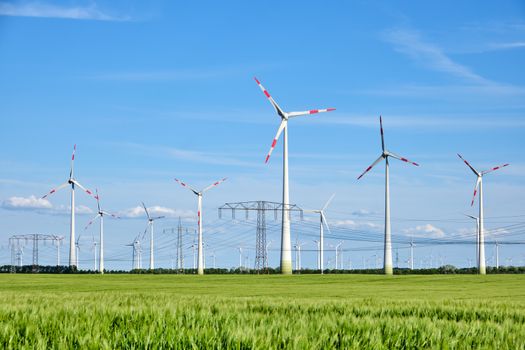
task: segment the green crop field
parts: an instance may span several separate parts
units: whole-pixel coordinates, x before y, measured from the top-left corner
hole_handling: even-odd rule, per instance
[[[498,349],[525,349],[525,275],[440,275],[418,276],[340,275],[300,275],[288,276],[224,275],[188,276],[166,275],[17,275],[1,274],[0,279],[0,348],[74,349],[160,348],[277,349],[282,348],[305,349],[339,348],[350,349],[413,349],[428,348],[461,349],[483,348]]]

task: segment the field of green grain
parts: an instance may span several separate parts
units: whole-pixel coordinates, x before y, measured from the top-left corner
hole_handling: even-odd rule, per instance
[[[0,348],[78,349],[156,348],[275,349],[285,348],[298,349],[411,349],[432,348],[455,349],[490,348],[497,349],[525,349],[525,275],[441,275],[419,276],[331,275],[258,276],[254,275],[179,276],[175,275],[17,275],[2,274],[0,278]]]

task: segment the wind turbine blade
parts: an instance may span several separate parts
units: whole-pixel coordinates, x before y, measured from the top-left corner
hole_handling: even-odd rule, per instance
[[[69,182],[66,182],[57,187],[53,189],[41,198],[44,199],[49,196],[53,194],[59,190],[68,186],[69,184]]]
[[[282,117],[283,118],[287,118],[286,114],[279,106],[271,96],[267,90],[263,87],[259,80],[255,77],[254,78],[259,87],[268,99],[269,101],[275,109],[278,115]]]
[[[473,206],[475,198],[477,194],[479,185],[481,181],[481,177],[479,176],[478,176],[476,181],[476,185],[475,186],[473,195],[471,203],[471,206]]]
[[[383,159],[384,159],[383,155],[382,155],[371,165],[357,178],[358,180],[362,177],[376,165]]]
[[[99,201],[99,197],[98,190],[96,187],[95,193],[96,192],[95,198],[97,201],[97,205],[98,211],[100,214],[101,210]]]
[[[93,192],[91,190],[87,189],[75,180],[71,180],[71,181],[85,192],[89,195],[93,197],[96,197],[93,194]]]
[[[419,164],[409,160],[406,158],[400,156],[390,151],[388,151],[387,154],[392,157],[402,161],[408,163],[412,164],[416,166],[419,166]]]
[[[463,161],[472,171],[476,176],[480,176],[480,175],[473,167],[473,165],[472,167],[468,161],[466,161],[459,153],[457,154],[460,159],[463,160]]]
[[[121,217],[115,214],[107,212],[108,211],[102,211],[100,212],[104,214],[102,215],[107,215],[117,219],[120,219]]]
[[[510,165],[510,164],[507,163],[502,165],[497,166],[485,171],[482,171],[482,175],[485,175],[486,174],[497,170]]]
[[[74,144],[74,146],[72,154],[70,170],[70,179],[73,175],[74,169],[74,162],[76,150],[76,144]]]
[[[295,112],[290,112],[286,115],[289,117],[295,117],[299,116],[315,114],[319,113],[335,111],[337,109],[333,108],[329,108],[325,109],[317,109],[305,111]]]
[[[151,220],[155,220],[165,218],[165,216],[159,216],[151,218]]]
[[[85,229],[86,231],[88,227],[100,216],[102,215],[98,214],[94,217],[93,217],[85,227]]]
[[[330,235],[332,234],[330,228],[328,224],[328,222],[323,212],[319,213],[321,214],[323,221],[324,224],[328,231]]]
[[[380,116],[380,129],[381,139],[382,149],[383,153],[385,151],[384,134],[382,123],[382,116]]]
[[[335,196],[336,194],[334,193],[328,200],[323,207],[322,210],[323,212],[326,209]]]
[[[151,220],[151,218],[147,209],[143,201],[142,204],[144,208],[148,218],[148,220]]]
[[[218,186],[221,183],[227,180],[227,178],[222,178],[224,179],[219,180],[205,188],[202,192],[203,193],[214,187]]]
[[[467,214],[462,214],[465,215],[465,216],[470,218],[476,220],[478,219],[478,217]]]
[[[194,189],[184,182],[176,178],[174,180],[180,184],[182,186],[191,190],[194,194],[198,195],[199,192]]]
[[[276,135],[273,140],[269,151],[266,157],[265,162],[266,163],[268,163],[270,157],[273,151],[280,136],[284,129],[287,125],[287,119],[282,119],[281,123],[276,134]]]
[[[141,236],[141,240],[140,238],[141,241],[145,239],[144,238],[147,232],[150,225],[149,221],[144,231]]]

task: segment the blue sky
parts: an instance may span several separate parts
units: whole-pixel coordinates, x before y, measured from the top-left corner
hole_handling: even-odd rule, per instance
[[[204,197],[205,239],[216,256],[217,265],[228,267],[238,264],[237,247],[242,244],[252,266],[255,242],[254,224],[217,218],[217,207],[226,202],[257,200],[280,201],[282,145],[278,145],[268,166],[263,161],[280,121],[252,78],[256,75],[285,110],[336,107],[335,112],[292,120],[289,124],[291,201],[306,209],[320,207],[333,192],[338,194],[326,213],[334,232],[326,247],[343,240],[345,263],[358,267],[382,254],[381,246],[384,180],[382,164],[357,183],[356,178],[380,153],[378,116],[383,115],[387,148],[421,164],[419,169],[393,160],[391,170],[393,234],[401,266],[407,258],[409,237],[422,240],[416,252],[416,263],[430,257],[462,267],[474,259],[474,246],[433,244],[458,239],[473,240],[473,223],[461,216],[476,211],[469,204],[476,179],[455,154],[459,152],[480,170],[508,162],[511,166],[487,176],[484,182],[486,215],[490,241],[524,241],[523,225],[525,197],[523,156],[525,121],[525,6],[521,1],[483,2],[345,2],[217,2],[191,3],[175,1],[136,2],[120,1],[0,1],[0,264],[9,263],[8,237],[14,234],[45,233],[69,236],[68,191],[63,191],[43,202],[35,199],[67,179],[72,144],[77,144],[76,178],[86,187],[99,189],[104,207],[124,217],[118,221],[106,220],[107,268],[129,268],[131,253],[125,245],[146,227],[138,207],[141,201],[169,218],[157,223],[159,265],[170,266],[174,235],[161,232],[175,226],[180,215],[186,228],[195,229],[196,198],[173,181],[176,176],[199,188],[225,176],[229,179]],[[77,232],[82,233],[81,267],[90,265],[92,235],[97,236],[97,229],[83,230],[96,203],[79,192]],[[315,216],[293,224],[292,240],[308,242],[303,249],[303,266],[315,266]],[[524,245],[507,245],[500,249],[502,263],[524,264]],[[268,233],[273,247],[269,264],[278,265],[278,223],[273,223]],[[192,236],[185,237],[186,262],[190,265]],[[42,263],[54,261],[50,246],[41,255]],[[486,255],[491,260],[493,248],[489,246]]]

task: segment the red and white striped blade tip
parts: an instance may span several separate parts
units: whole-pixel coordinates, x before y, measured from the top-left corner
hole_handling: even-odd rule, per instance
[[[309,114],[314,114],[322,112],[329,112],[337,110],[334,108],[328,108],[326,109],[319,109],[309,110]]]

